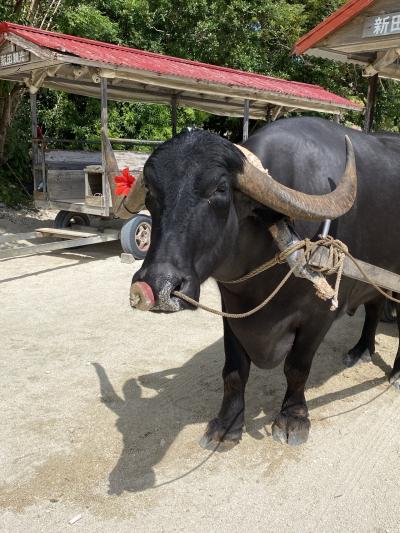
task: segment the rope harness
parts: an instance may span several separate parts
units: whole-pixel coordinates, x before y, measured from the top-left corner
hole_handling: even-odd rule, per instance
[[[302,250],[308,267],[313,271],[326,275],[337,274],[334,289],[322,278],[325,283],[314,284],[317,290],[317,296],[324,300],[332,299],[331,311],[335,311],[338,307],[338,295],[343,274],[344,262],[346,257],[352,261],[367,283],[371,284],[378,292],[388,299],[396,303],[400,303],[400,301],[383,290],[371,279],[358,262],[350,253],[346,245],[341,241],[329,236],[321,237],[318,241],[302,240],[276,254],[273,258],[247,274],[234,281],[218,281],[224,284],[237,284],[245,282],[261,273],[266,271],[275,266],[287,262],[289,257],[297,251]],[[274,298],[295,272],[299,265],[295,263],[282,280],[269,296],[257,306],[248,312],[236,314],[220,311],[209,307],[196,301],[179,291],[174,291],[172,294],[194,306],[216,315],[227,318],[235,319],[246,318],[253,315],[262,309]],[[318,266],[311,265],[309,261],[312,256],[320,247],[328,248],[329,254],[326,265]]]

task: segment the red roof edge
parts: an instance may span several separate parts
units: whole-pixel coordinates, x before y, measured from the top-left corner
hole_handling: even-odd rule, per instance
[[[142,56],[149,60],[156,59],[163,60],[163,65],[159,65],[157,70],[150,68],[149,63],[142,61],[140,69],[162,74],[163,72],[171,75],[195,78],[196,76],[200,79],[229,86],[256,88],[259,86],[253,84],[257,80],[271,80],[275,83],[279,82],[279,86],[260,89],[278,93],[292,94],[285,86],[291,87],[294,94],[298,94],[306,99],[314,99],[318,101],[327,101],[340,107],[363,108],[357,104],[337,95],[327,92],[326,94],[304,93],[303,88],[323,90],[320,86],[268,76],[252,72],[247,72],[230,68],[165,55],[94,40],[40,29],[8,22],[0,22],[0,43],[5,34],[15,34],[38,45],[73,54],[90,60],[97,59],[113,65],[112,61],[107,61],[108,49]],[[68,41],[72,41],[76,44],[96,46],[100,51],[97,55],[92,53],[85,55],[86,46],[72,46],[72,51],[68,52]],[[235,82],[226,76],[221,78],[221,73],[228,74],[242,75],[245,79]],[[61,44],[49,39],[39,40],[37,34],[64,40]],[[189,69],[196,66],[208,69],[205,73],[197,73]],[[122,63],[128,68],[137,68],[129,65],[136,61]],[[187,66],[189,71],[186,75],[181,66]],[[293,86],[298,86],[298,91],[293,90]],[[217,71],[217,76],[213,71]]]
[[[307,84],[303,82],[299,82],[262,74],[256,72],[244,71],[227,67],[189,59],[166,55],[161,53],[148,51],[129,47],[125,45],[119,45],[115,44],[63,33],[40,29],[32,26],[27,26],[9,22],[0,22],[0,39],[2,33],[12,32],[19,36],[18,30],[29,31],[33,33],[37,33],[44,35],[53,36],[57,38],[63,38],[84,44],[88,44],[118,50],[123,50],[151,57],[157,57],[185,64],[197,65],[203,67],[207,67],[221,71],[234,73],[241,72],[249,76],[267,78],[278,80],[292,84],[316,86],[315,84]],[[27,39],[25,35],[20,36]]]
[[[4,22],[0,22],[0,34],[8,31],[12,31],[14,32],[20,30],[28,30],[34,33],[42,34],[57,37],[61,37],[73,40],[84,43],[93,44],[112,47],[120,47],[120,45],[110,43],[82,37],[43,29],[32,26],[3,21]],[[121,46],[124,48],[129,48],[125,46]]]
[[[374,2],[374,0],[350,0],[306,34],[298,40],[293,49],[293,53],[296,55],[301,55],[330,34],[343,26]]]
[[[211,68],[219,71],[236,73],[240,72],[252,77],[258,77],[276,80],[293,85],[297,84],[303,86],[307,85],[311,87],[321,87],[314,84],[308,84],[304,82],[300,82],[263,74],[257,72],[243,71],[239,69],[235,69],[228,67],[182,58],[167,55],[155,52],[151,52],[135,48],[128,47],[125,45],[117,45],[115,44],[63,33],[40,29],[35,27],[22,25],[9,22],[0,22],[0,40],[2,33],[12,32],[19,36],[18,30],[27,30],[33,33],[40,33],[38,34],[53,36],[57,38],[61,37],[72,41],[94,45],[117,50],[124,50],[129,52],[133,52],[150,57],[156,57],[180,63],[194,65]],[[20,35],[26,39],[26,35]]]

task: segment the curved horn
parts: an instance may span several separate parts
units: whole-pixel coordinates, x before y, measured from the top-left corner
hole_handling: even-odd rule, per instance
[[[247,157],[245,163],[243,172],[237,176],[237,186],[244,193],[262,204],[267,206],[276,211],[295,219],[316,220],[334,219],[341,216],[351,209],[356,198],[357,186],[357,179],[355,157],[353,147],[350,139],[346,134],[346,165],[345,170],[334,192],[322,195],[312,195],[293,190],[274,180],[267,170],[261,170],[259,165],[255,166]],[[246,156],[248,151],[238,146]]]
[[[114,178],[121,173],[120,172],[110,141],[103,128],[102,131],[102,139],[105,158],[105,168],[106,176],[108,180],[111,193],[113,212],[115,216],[121,219],[128,219],[141,210],[144,206],[145,194],[145,190],[142,173],[136,176],[136,180],[134,185],[127,196],[117,196],[115,193],[115,187]]]

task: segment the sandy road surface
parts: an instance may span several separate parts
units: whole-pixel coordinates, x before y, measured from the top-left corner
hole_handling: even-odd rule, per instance
[[[170,316],[146,314],[129,310],[127,298],[132,271],[141,265],[121,265],[115,243],[61,253],[18,258],[0,263],[1,340],[0,345],[0,532],[117,532],[121,533],[170,531],[275,532],[400,532],[400,394],[387,385],[385,375],[398,347],[395,326],[381,324],[374,364],[343,370],[341,354],[356,341],[361,326],[362,314],[338,322],[326,339],[317,356],[307,391],[312,422],[310,441],[300,449],[276,444],[270,436],[271,422],[280,405],[285,389],[281,368],[267,372],[253,368],[247,391],[247,431],[240,445],[223,453],[211,454],[197,445],[207,422],[218,411],[222,385],[220,375],[223,359],[221,320],[198,310]],[[204,286],[201,297],[209,304],[218,306],[218,295],[212,282]],[[15,227],[0,219],[0,232]],[[80,515],[72,526],[68,521]]]

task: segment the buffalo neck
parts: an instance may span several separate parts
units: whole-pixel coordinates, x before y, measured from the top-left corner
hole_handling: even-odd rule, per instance
[[[265,221],[256,216],[252,216],[246,218],[240,222],[238,234],[235,243],[230,252],[219,266],[215,270],[211,276],[221,282],[234,280],[239,278],[258,267],[265,262],[271,259],[279,251],[272,238]]]

